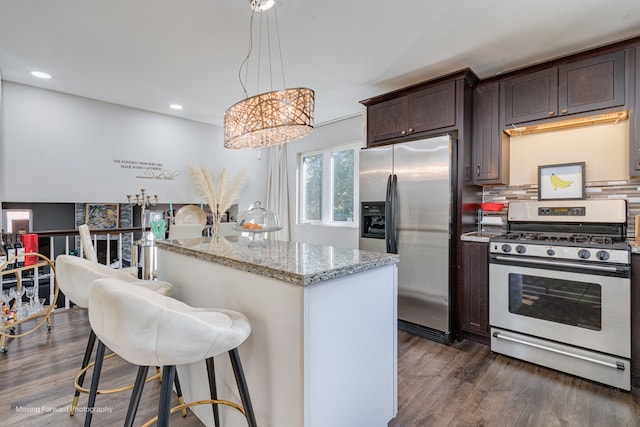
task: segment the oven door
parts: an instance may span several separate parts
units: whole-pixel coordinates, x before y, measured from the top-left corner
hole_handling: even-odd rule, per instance
[[[490,325],[554,341],[623,357],[630,358],[630,270],[629,266],[590,265],[568,262],[557,263],[544,259],[531,260],[526,258],[492,255],[489,268],[490,274]]]

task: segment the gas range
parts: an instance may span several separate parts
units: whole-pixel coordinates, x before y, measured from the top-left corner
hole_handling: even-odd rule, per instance
[[[490,239],[489,274],[489,319],[491,327],[491,350],[497,352],[630,391],[631,325],[631,284],[630,247],[626,244],[627,218],[626,200],[573,200],[569,201],[527,201],[511,202],[508,210],[507,234]]]
[[[593,263],[607,263],[630,264],[630,248],[626,242],[626,202],[622,200],[581,200],[579,201],[563,201],[541,202],[536,201],[512,202],[509,207],[507,233],[491,239],[490,252],[496,254],[564,260],[575,260]]]

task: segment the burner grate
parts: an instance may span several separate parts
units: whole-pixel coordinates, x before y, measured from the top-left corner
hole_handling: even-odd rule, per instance
[[[618,239],[612,236],[606,235],[575,234],[563,233],[528,232],[527,232],[509,232],[500,237],[505,240],[522,241],[533,241],[553,243],[557,243],[574,244],[578,245],[582,244],[586,245],[590,244],[599,245],[612,245],[616,243],[623,242],[624,239]]]

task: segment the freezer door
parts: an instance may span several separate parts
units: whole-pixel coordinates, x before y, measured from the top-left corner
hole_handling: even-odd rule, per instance
[[[372,202],[377,202],[384,203],[386,198],[387,186],[387,181],[392,171],[392,162],[393,150],[392,145],[378,148],[361,150],[359,162],[360,174],[360,181],[359,186],[361,203]],[[367,250],[384,253],[386,252],[386,239],[367,238],[360,237],[359,242],[359,248],[363,250]],[[360,227],[364,227],[364,222],[361,221]],[[360,230],[360,236],[362,236],[362,230]]]
[[[449,260],[451,193],[451,142],[449,136],[394,145],[394,172],[397,176],[396,207],[397,246],[400,259],[398,266],[398,307],[399,319],[444,332],[450,332],[449,317]]]
[[[359,187],[360,193],[360,201],[385,201],[387,179],[392,172],[393,152],[393,146],[379,147],[381,148],[365,149],[360,151],[359,167],[360,181]]]

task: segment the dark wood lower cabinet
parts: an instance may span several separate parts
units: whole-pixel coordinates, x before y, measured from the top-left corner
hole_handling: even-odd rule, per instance
[[[459,321],[461,332],[461,338],[466,338],[471,340],[488,344],[490,340],[489,317],[489,290],[488,243],[465,241],[462,245],[462,277],[459,302],[460,301]]]
[[[631,366],[632,384],[636,387],[640,387],[640,254],[632,254],[631,296]]]

